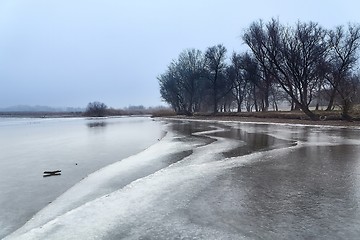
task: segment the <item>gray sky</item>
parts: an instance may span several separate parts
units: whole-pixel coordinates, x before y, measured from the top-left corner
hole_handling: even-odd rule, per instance
[[[221,0],[68,0],[0,0],[0,108],[9,106],[25,104],[30,105],[46,105],[56,107],[68,106],[73,107],[85,107],[89,101],[101,101],[112,107],[125,107],[131,105],[156,106],[162,104],[156,77],[165,71],[168,64],[183,50],[189,48],[196,48],[204,51],[207,47],[222,43],[228,48],[229,54],[233,51],[241,51],[245,48],[240,37],[244,29],[253,21],[260,19],[268,20],[273,17],[278,18],[283,23],[294,24],[297,20],[318,22],[323,26],[329,28],[350,22],[360,22],[360,2],[356,0],[343,0],[339,1],[325,0],[283,0],[253,0],[249,1]]]

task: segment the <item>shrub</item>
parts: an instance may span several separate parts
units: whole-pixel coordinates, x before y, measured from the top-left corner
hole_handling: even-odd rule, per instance
[[[87,106],[85,113],[86,116],[97,117],[103,117],[107,115],[107,108],[106,104],[100,102],[94,101],[96,102],[90,102]]]

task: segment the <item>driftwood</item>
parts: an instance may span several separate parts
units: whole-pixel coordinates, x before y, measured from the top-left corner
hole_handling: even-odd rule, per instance
[[[53,171],[44,171],[44,172],[43,175],[44,173],[43,177],[56,176],[62,175],[61,174],[61,170],[57,170]]]

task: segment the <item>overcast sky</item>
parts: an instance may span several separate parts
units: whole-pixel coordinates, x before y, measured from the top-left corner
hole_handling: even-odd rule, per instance
[[[323,26],[329,28],[350,22],[360,23],[360,2],[356,0],[299,0],[252,0],[248,1],[234,0],[0,0],[0,108],[17,105],[46,105],[56,107],[85,107],[89,101],[101,101],[112,107],[125,107],[131,105],[156,106],[162,104],[156,77],[165,71],[171,60],[176,58],[181,51],[188,48],[196,48],[203,51],[208,47],[222,42],[227,48],[229,53],[246,49],[240,37],[243,31],[252,22],[259,19],[268,20],[273,17],[278,18],[283,23],[294,24],[297,20],[318,22]]]

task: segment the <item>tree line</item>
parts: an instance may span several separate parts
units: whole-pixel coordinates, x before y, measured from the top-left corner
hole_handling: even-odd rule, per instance
[[[332,29],[326,29],[314,22],[298,22],[293,26],[281,24],[279,20],[273,19],[265,23],[261,20],[253,22],[242,34],[242,40],[248,47],[248,51],[239,53],[234,52],[227,58],[227,49],[221,44],[207,48],[204,53],[196,49],[188,49],[181,52],[177,59],[172,61],[165,72],[158,76],[161,97],[178,113],[189,114],[196,112],[202,112],[251,111],[259,111],[278,110],[279,103],[286,101],[290,103],[292,110],[301,110],[313,120],[317,120],[320,116],[309,107],[314,105],[316,110],[325,104],[327,112],[333,110],[336,105],[341,107],[343,119],[351,119],[350,113],[354,104],[359,103],[360,83],[360,73],[357,65],[360,42],[360,26],[356,24],[350,24]]]
[[[139,105],[135,106],[131,105],[127,107],[123,108],[118,108],[108,107],[105,103],[97,101],[92,101],[94,102],[89,102],[84,112],[80,112],[83,116],[90,117],[99,117],[118,116],[122,116],[127,115],[125,116],[134,115],[151,115],[161,116],[165,115],[168,116],[175,113],[168,107],[161,106],[149,107],[144,107],[143,105]]]

